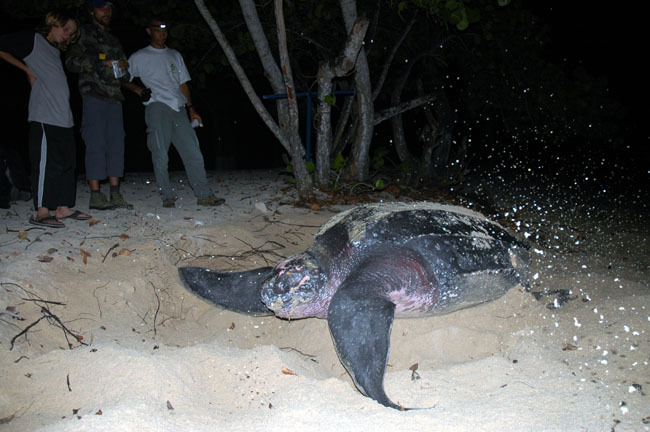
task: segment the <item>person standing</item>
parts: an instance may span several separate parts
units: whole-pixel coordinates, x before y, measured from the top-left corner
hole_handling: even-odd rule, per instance
[[[128,66],[124,52],[118,39],[108,31],[113,15],[113,5],[111,1],[89,0],[88,7],[91,22],[82,27],[79,41],[70,49],[65,61],[66,66],[70,71],[79,73],[79,88],[82,98],[82,119],[81,134],[86,146],[85,166],[87,179],[91,190],[89,208],[100,210],[112,209],[117,207],[132,208],[124,199],[120,191],[120,179],[124,173],[124,131],[122,113],[122,103],[124,97],[121,91],[121,81],[128,81]],[[110,201],[100,190],[100,182],[108,177],[110,188]]]
[[[31,87],[28,110],[29,132],[29,150],[31,165],[31,181],[36,217],[30,217],[29,224],[52,228],[62,228],[66,225],[60,219],[89,220],[92,216],[73,209],[76,198],[76,178],[75,174],[76,150],[73,128],[73,117],[69,102],[69,89],[60,54],[78,35],[78,26],[75,19],[63,12],[51,12],[46,15],[43,26],[36,32],[25,32],[17,33],[0,38],[0,58],[25,72]],[[56,210],[53,216],[49,213],[52,209]]]
[[[225,200],[214,195],[208,183],[202,154],[196,134],[191,125],[190,120],[197,125],[202,124],[202,120],[192,103],[189,85],[190,77],[181,54],[177,51],[166,46],[168,33],[166,24],[161,19],[152,19],[146,30],[151,39],[150,45],[137,51],[128,58],[130,79],[138,77],[146,87],[144,88],[131,82],[123,85],[140,96],[145,106],[145,119],[147,127],[147,145],[151,153],[156,181],[165,207],[175,207],[176,196],[170,183],[168,169],[168,154],[172,142],[182,159],[189,182],[196,196],[198,205],[213,206],[223,204]]]

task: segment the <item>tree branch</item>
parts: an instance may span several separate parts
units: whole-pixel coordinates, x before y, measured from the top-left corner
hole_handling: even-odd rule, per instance
[[[246,24],[263,67],[265,73],[275,93],[285,93],[283,78],[281,70],[274,58],[257,12],[254,2],[251,0],[239,0],[240,5]]]
[[[195,5],[210,28],[225,54],[232,68],[240,82],[247,96],[262,119],[267,126],[286,150],[290,153],[290,144],[287,138],[283,134],[273,118],[263,104],[257,95],[243,68],[239,62],[232,48],[218,25],[205,5],[204,0],[194,0]]]
[[[418,14],[418,10],[416,9],[413,16],[400,36],[393,46],[389,55],[383,67],[382,72],[379,79],[374,87],[373,94],[373,102],[377,98],[382,89],[388,73],[390,67],[399,48],[413,27],[416,21]]]
[[[382,111],[376,113],[374,121],[375,126],[380,123],[394,116],[405,112],[418,107],[435,99],[436,95],[431,93],[402,103],[398,105],[388,108]]]

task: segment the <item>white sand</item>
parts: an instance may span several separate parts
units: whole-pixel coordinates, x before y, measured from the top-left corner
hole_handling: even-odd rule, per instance
[[[529,293],[514,289],[497,302],[441,317],[395,321],[385,385],[390,398],[404,406],[432,408],[401,412],[384,407],[358,393],[335,354],[326,322],[317,318],[287,322],[273,317],[255,318],[216,309],[184,290],[176,268],[192,264],[233,271],[275,264],[282,257],[306,249],[322,223],[344,207],[328,207],[319,211],[294,206],[296,192],[272,171],[211,173],[216,193],[227,198],[227,205],[215,209],[199,208],[182,174],[174,174],[181,198],[176,209],[162,209],[151,175],[128,175],[121,191],[136,209],[92,213],[98,223],[67,221],[67,229],[32,229],[21,235],[32,212],[30,203],[15,204],[0,220],[0,431],[208,431],[221,430],[424,431],[498,431],[511,430],[628,431],[650,430],[650,251],[647,218],[618,215],[575,205],[568,212],[557,208],[557,197],[550,193],[545,200],[536,195],[535,206],[521,194],[500,197],[503,208],[519,207],[520,231],[540,235],[533,245],[533,291],[571,290],[571,300],[555,311],[546,307],[557,295],[537,300]],[[45,307],[85,344],[64,333],[52,318],[42,320],[10,346],[13,337],[47,313]],[[80,182],[78,200],[80,210],[87,209],[88,193]],[[410,366],[417,363],[419,379],[413,381]]]

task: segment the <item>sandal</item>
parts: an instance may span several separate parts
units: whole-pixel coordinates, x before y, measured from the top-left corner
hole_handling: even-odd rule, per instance
[[[59,218],[60,219],[71,219],[79,221],[83,221],[90,220],[92,217],[77,210],[76,209],[73,213],[67,216]]]
[[[29,220],[29,223],[33,225],[52,228],[63,228],[66,226],[58,220],[55,216],[48,216],[40,219],[36,219],[32,216]]]

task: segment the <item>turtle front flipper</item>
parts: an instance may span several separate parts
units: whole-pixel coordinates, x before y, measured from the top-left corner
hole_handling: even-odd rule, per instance
[[[392,402],[385,393],[383,382],[388,359],[390,340],[390,335],[395,312],[395,304],[380,295],[368,294],[366,290],[355,288],[354,292],[342,286],[332,299],[328,309],[328,325],[340,360],[350,375],[360,392],[385,406],[401,410],[405,409]]]
[[[273,314],[262,301],[260,293],[263,284],[271,273],[272,267],[267,267],[241,272],[220,272],[198,267],[180,267],[179,273],[188,290],[213,304],[235,312],[256,316],[267,316]]]

